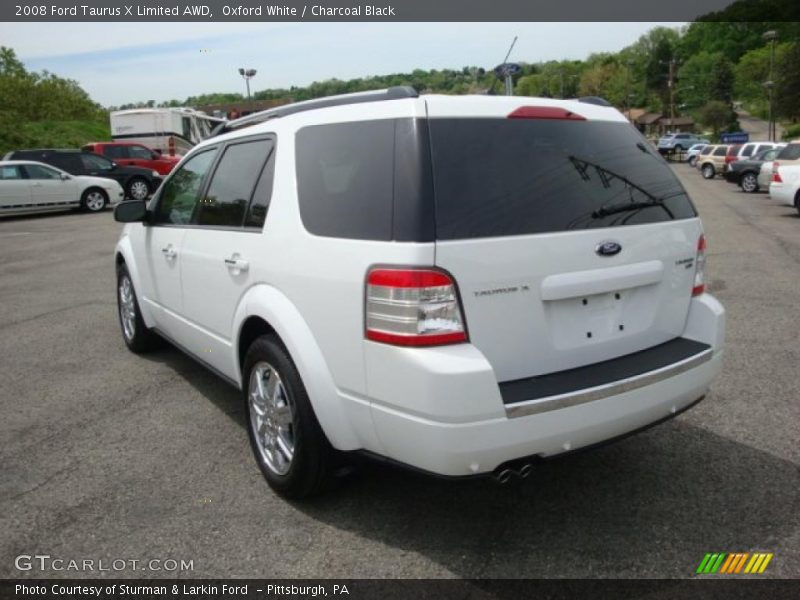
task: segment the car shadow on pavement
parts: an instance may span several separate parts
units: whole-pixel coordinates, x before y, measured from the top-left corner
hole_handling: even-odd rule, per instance
[[[165,342],[165,346],[151,353],[140,355],[144,359],[169,367],[178,374],[200,394],[206,398],[222,412],[243,428],[246,426],[245,417],[242,405],[240,392],[230,384],[201,364],[170,344]]]
[[[776,543],[795,534],[800,523],[800,474],[797,465],[678,420],[604,448],[542,462],[527,479],[500,486],[491,480],[445,481],[386,466],[364,468],[330,494],[296,506],[321,522],[408,552],[421,553],[459,576],[485,578],[549,577],[690,577],[707,551],[775,551]]]
[[[796,464],[690,424],[691,413],[611,445],[538,463],[529,477],[500,486],[490,478],[447,480],[368,460],[356,460],[357,469],[337,479],[330,490],[318,497],[293,504],[296,509],[317,521],[402,552],[422,555],[458,576],[471,578],[570,577],[690,577],[707,551],[775,551],[778,544],[796,535],[800,525],[800,470]],[[223,413],[244,428],[245,421],[238,391],[180,352],[170,347],[149,357],[170,366]],[[778,551],[768,574],[792,576],[791,565],[782,570]],[[711,396],[704,402],[725,402],[718,396]]]

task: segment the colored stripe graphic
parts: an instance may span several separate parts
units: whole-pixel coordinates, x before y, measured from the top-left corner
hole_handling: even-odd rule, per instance
[[[703,559],[698,567],[696,571],[696,573],[703,573],[705,568],[711,557],[711,553],[706,553]]]
[[[743,572],[745,574],[759,574],[763,573],[774,555],[770,553],[706,553],[696,571],[697,574],[738,574]]]
[[[749,555],[749,553],[743,553],[738,563],[734,572],[738,574],[740,572],[744,565]]]
[[[765,558],[763,562],[762,562],[759,570],[758,573],[763,573],[766,568],[767,564],[772,560],[773,554],[772,553],[768,553]]]
[[[727,553],[720,553],[719,556],[713,565],[711,566],[710,573],[716,573],[721,565],[724,558],[725,558],[726,554]]]
[[[732,553],[728,555],[720,570],[720,573],[728,573],[729,569],[737,555],[736,553]]]

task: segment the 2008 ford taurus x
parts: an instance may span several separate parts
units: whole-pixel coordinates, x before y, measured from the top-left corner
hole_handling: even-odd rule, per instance
[[[192,150],[169,176],[149,204],[129,201],[116,208],[116,219],[127,223],[116,249],[120,324],[125,342],[133,352],[145,352],[161,339],[169,340],[242,390],[252,448],[266,480],[281,494],[297,498],[321,490],[336,451],[363,451],[440,475],[463,476],[524,468],[535,457],[548,457],[618,437],[679,413],[703,397],[721,365],[725,310],[704,288],[705,242],[701,222],[689,197],[666,163],[617,110],[596,102],[513,97],[421,96],[405,87],[282,106],[234,121]]]

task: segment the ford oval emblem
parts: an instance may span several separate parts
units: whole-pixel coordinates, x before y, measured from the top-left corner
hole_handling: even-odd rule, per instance
[[[600,256],[612,256],[618,254],[622,250],[622,246],[618,243],[613,241],[604,241],[597,245],[595,252]]]

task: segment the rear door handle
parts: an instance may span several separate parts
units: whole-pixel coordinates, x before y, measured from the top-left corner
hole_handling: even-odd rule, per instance
[[[169,260],[175,259],[177,256],[177,252],[172,244],[169,244],[161,250],[165,257]]]
[[[249,261],[239,258],[238,254],[235,254],[229,258],[225,258],[224,262],[227,268],[235,275],[249,270]]]

